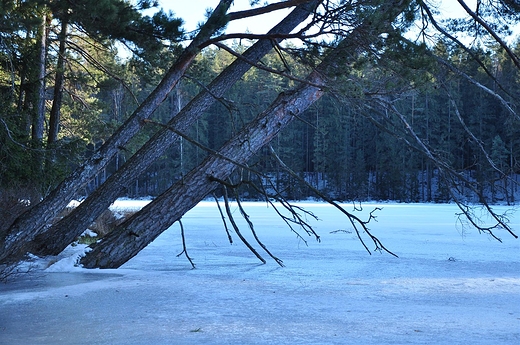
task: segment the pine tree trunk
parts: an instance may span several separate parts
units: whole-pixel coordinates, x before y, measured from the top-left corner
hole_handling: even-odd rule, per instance
[[[60,252],[73,241],[105,210],[119,197],[129,183],[134,180],[175,142],[180,137],[168,129],[164,128],[155,135],[133,156],[118,171],[113,174],[95,191],[70,214],[58,222],[47,231],[39,235],[35,241],[34,253],[38,255],[54,255]],[[210,92],[205,90],[198,95],[178,114],[168,122],[168,126],[182,132],[187,131],[192,124],[219,98],[252,67],[250,63],[241,59],[237,59],[220,74],[207,88]],[[271,30],[271,34],[288,34],[308,17],[314,7],[315,1],[297,7],[283,20]],[[262,39],[257,42],[242,55],[249,61],[257,62],[273,48],[273,42],[269,39]]]
[[[0,263],[18,261],[23,254],[28,251],[34,238],[47,230],[52,224],[55,218],[69,203],[111,160],[120,150],[140,129],[143,124],[142,120],[150,117],[157,108],[164,100],[183,75],[185,71],[200,51],[200,45],[207,40],[219,29],[225,24],[222,20],[222,13],[226,13],[233,0],[223,0],[217,7],[197,36],[179,57],[156,88],[127,120],[105,143],[98,151],[81,166],[74,171],[63,181],[41,202],[17,218],[7,231],[0,235]]]
[[[58,58],[56,68],[55,82],[52,107],[49,116],[49,127],[47,140],[47,144],[50,148],[56,141],[59,133],[60,114],[63,97],[63,91],[65,75],[65,61],[66,45],[68,22],[67,18],[63,18],[62,21],[61,31],[59,35],[59,43]]]
[[[36,112],[35,112],[32,124],[32,139],[39,149],[42,147],[42,143],[44,130],[45,110],[45,88],[46,62],[47,40],[47,35],[48,31],[47,26],[47,15],[44,13],[40,30],[40,43],[39,62],[38,85],[38,100]]]

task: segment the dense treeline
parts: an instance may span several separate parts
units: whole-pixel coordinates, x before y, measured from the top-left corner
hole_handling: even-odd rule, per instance
[[[344,97],[341,92],[327,95],[290,126],[271,144],[281,159],[310,184],[339,200],[392,200],[418,202],[448,202],[451,197],[430,160],[410,144],[409,133],[402,132],[402,123],[397,117],[381,113],[360,92],[355,99],[349,89],[349,97]],[[358,67],[359,82],[367,89],[388,89],[387,102],[391,102],[420,137],[425,140],[435,153],[480,186],[482,192],[494,202],[514,202],[518,192],[516,182],[518,170],[519,144],[517,121],[494,96],[467,80],[461,79],[459,74],[431,61],[421,61],[419,66],[409,66],[410,70],[397,70],[391,75],[370,63]],[[235,132],[265,108],[279,92],[291,86],[293,82],[265,71],[253,70],[242,80],[190,130],[189,137],[208,148],[217,149]],[[207,152],[186,138],[153,165],[128,191],[128,196],[157,195],[173,181],[182,178],[183,174],[201,161]],[[482,82],[486,87],[508,98],[518,94],[518,73],[507,60],[501,58],[500,51],[474,51],[494,74],[494,83],[466,53],[443,46],[447,60],[458,61],[457,66],[469,76]],[[231,58],[228,53],[217,49],[208,49],[201,56],[197,64],[163,107],[164,114],[172,114],[197,92],[199,80],[210,80]],[[251,164],[252,168],[274,179],[278,189],[290,198],[300,199],[314,196],[313,192],[294,177],[282,171],[271,155],[269,148],[264,148],[261,153]],[[273,53],[263,60],[266,65],[281,69],[277,53]],[[244,185],[244,196],[255,198],[256,191]],[[414,73],[415,84],[411,85],[403,79]],[[490,158],[500,172],[488,167]],[[303,69],[294,59],[290,66]],[[497,89],[500,83],[507,90]]]
[[[518,123],[493,93],[512,104],[518,95],[518,71],[499,48],[477,48],[464,52],[442,41],[433,49],[460,70],[450,70],[439,59],[429,58],[427,52],[409,51],[410,47],[402,47],[402,51],[382,52],[387,55],[385,66],[370,58],[352,66],[347,81],[338,76],[338,86],[295,121],[272,143],[272,147],[286,164],[304,180],[333,197],[342,200],[384,200],[445,202],[452,199],[431,161],[418,150],[411,134],[405,130],[405,120],[436,155],[472,180],[491,201],[515,202],[519,151]],[[174,45],[151,48],[151,42],[135,36],[121,38],[137,53],[127,59],[118,55],[112,39],[95,21],[82,22],[81,17],[67,16],[62,8],[39,6],[17,7],[5,1],[0,26],[0,103],[0,185],[3,191],[23,188],[28,197],[41,198],[81,161],[90,156],[135,109],[157,84],[180,47]],[[209,149],[215,150],[266,107],[281,92],[295,85],[295,81],[260,69],[253,69],[191,127],[185,138],[171,148],[134,182],[127,188],[126,195],[132,197],[157,195],[202,161]],[[227,51],[217,48],[207,48],[190,68],[183,79],[140,132],[80,195],[86,196],[108,177],[152,135],[234,59]],[[295,177],[282,170],[267,147],[250,164],[251,168],[274,180],[273,186],[263,181],[266,188],[276,188],[290,198],[299,199],[313,196],[313,192]],[[291,56],[288,49],[282,53],[276,50],[262,60],[263,65],[282,72],[290,70],[293,75],[306,75],[308,56]],[[145,27],[157,38],[157,27],[162,28],[164,35],[180,35],[179,22],[170,17],[170,26],[164,24],[167,17],[157,16],[147,22],[128,14],[126,26]],[[371,90],[396,111],[393,115],[380,110],[369,95]],[[245,183],[243,197],[256,198],[257,192]],[[249,45],[241,40],[233,48],[240,53]],[[87,34],[86,25],[94,25],[98,35]],[[59,116],[53,111],[58,96],[60,105]],[[465,75],[480,83],[480,87],[460,75]],[[119,15],[130,10],[110,9]],[[497,169],[490,169],[490,159]]]

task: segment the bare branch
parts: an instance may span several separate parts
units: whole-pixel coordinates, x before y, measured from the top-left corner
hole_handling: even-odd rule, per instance
[[[450,100],[451,105],[454,107],[455,113],[459,122],[462,126],[465,131],[479,148],[484,155],[487,161],[494,170],[498,172],[503,176],[507,175],[499,169],[493,161],[484,147],[482,141],[477,138],[470,129],[466,125],[464,120],[461,115],[457,105],[450,92],[446,89],[447,94]]]
[[[178,222],[180,226],[182,242],[183,250],[176,256],[178,257],[180,257],[183,253],[190,263],[192,267],[192,269],[195,269],[196,268],[194,263],[192,259],[188,254],[187,250],[185,237],[184,232],[184,228],[181,219],[179,219]]]
[[[232,49],[225,45],[220,43],[215,43],[216,46],[228,52],[237,58],[242,60],[257,68],[258,69],[262,70],[285,77],[291,80],[321,88],[325,86],[316,84],[315,84],[308,80],[300,78],[294,76],[278,70],[271,68],[259,63],[255,63],[255,62],[248,59],[237,53]],[[287,63],[284,58],[284,65],[288,67]]]
[[[236,233],[241,240],[252,253],[264,264],[266,264],[266,260],[259,254],[243,236],[240,231],[240,230],[233,217],[229,203],[227,188],[228,187],[224,185],[224,197],[226,213],[227,213],[229,220],[233,227]]]
[[[506,100],[497,93],[484,85],[480,83],[462,71],[438,56],[435,56],[436,60],[443,65],[448,68],[455,73],[461,76],[474,85],[498,100],[506,110],[519,120],[520,116],[517,113]],[[501,85],[500,84],[497,80],[497,85]],[[500,86],[501,90],[503,88]],[[508,92],[507,94],[511,96]]]
[[[198,47],[204,48],[221,41],[237,39],[257,40],[264,39],[276,40],[297,39],[304,41],[324,35],[334,33],[331,31],[327,31],[329,32],[322,31],[312,34],[303,34],[304,30],[300,30],[299,32],[290,34],[278,34],[274,33],[268,34],[236,33],[224,34],[211,39],[206,41]]]
[[[224,227],[230,244],[233,244],[233,240],[230,233],[227,223],[218,199],[214,192],[212,195],[216,203],[223,222]]]
[[[308,216],[318,221],[318,217],[311,212],[299,206],[291,204],[276,187],[269,177],[261,174],[249,168],[249,171],[253,173],[261,179],[265,179],[269,184],[270,188],[274,189],[274,193],[268,192],[262,184],[258,185],[249,180],[241,180],[239,183],[233,184],[211,177],[212,180],[226,186],[231,189],[236,189],[245,184],[251,187],[258,192],[261,196],[265,197],[265,201],[271,206],[282,220],[283,220],[293,233],[307,245],[307,240],[292,226],[295,225],[299,226],[310,236],[315,236],[316,240],[320,243],[320,236],[316,233],[311,225],[304,218]],[[290,217],[282,213],[279,208],[273,200],[277,202],[290,213]]]
[[[247,214],[242,206],[239,195],[236,189],[234,189],[235,199],[239,208],[240,211],[243,217],[246,221],[254,237],[257,242],[264,250],[276,263],[282,267],[284,267],[283,261],[273,255],[263,243],[262,243],[257,235],[253,224],[249,218],[249,215]]]
[[[480,232],[487,233],[497,240],[500,240],[493,232],[494,229],[503,229],[510,233],[515,238],[519,238],[507,223],[507,218],[495,212],[492,208],[486,201],[484,196],[480,190],[470,181],[462,173],[458,172],[446,162],[437,157],[433,152],[415,132],[412,126],[409,124],[404,115],[397,110],[394,105],[382,99],[378,100],[389,110],[398,117],[401,122],[408,133],[416,142],[417,146],[405,140],[406,143],[415,149],[418,149],[436,165],[442,177],[453,188],[449,188],[450,194],[458,206],[465,215],[472,215],[467,211],[466,206],[454,192],[453,189],[458,185],[457,181],[461,181],[470,188],[471,192],[477,196],[481,204],[496,223],[491,226],[480,226],[472,217],[467,218],[474,227]],[[390,130],[383,126],[386,131]]]
[[[23,144],[15,140],[12,135],[13,134],[8,125],[1,117],[0,119],[0,123],[1,121],[4,126],[5,130],[10,141],[15,144],[26,150],[31,150],[30,148]],[[39,150],[42,151],[44,150]]]
[[[105,66],[94,57],[79,46],[73,42],[69,41],[68,45],[72,47],[91,64],[97,68],[100,71],[107,74],[109,76],[120,83],[129,93],[132,97],[136,105],[140,105],[136,95],[133,92],[123,79],[118,76],[110,71],[110,69]],[[79,67],[84,68],[85,72],[91,74],[89,70],[83,64],[79,63],[78,64]]]
[[[223,159],[232,163],[237,166],[245,169],[250,170],[250,169],[247,165],[239,163],[239,162],[223,155],[217,151],[207,147],[180,131],[171,126],[164,124],[148,119],[144,119],[142,123],[148,123],[156,125],[171,131],[197,147],[219,158]],[[259,173],[255,171],[255,173],[261,174]]]
[[[230,112],[234,111],[237,109],[236,108],[233,104],[233,102],[217,95],[209,88],[201,82],[195,78],[190,76],[186,74],[182,77],[189,80],[190,80],[194,82],[217,101],[221,104]]]
[[[470,16],[488,32],[495,40],[506,52],[513,62],[518,69],[520,69],[520,61],[518,57],[509,47],[506,42],[505,43],[492,28],[476,13],[471,10],[467,5],[464,0],[457,0],[458,2]]]
[[[291,231],[307,245],[307,241],[300,233],[300,232],[293,228],[293,224],[298,226],[305,231],[308,236],[314,236],[317,242],[321,242],[321,237],[305,219],[307,215],[313,219],[318,220],[317,216],[311,212],[299,206],[291,204],[277,189],[271,179],[267,179],[271,187],[275,192],[274,194],[270,194],[263,190],[267,198],[267,202],[271,205],[280,218],[284,221]],[[290,217],[287,216],[280,211],[275,203],[270,199],[273,199],[280,204],[283,208],[289,212]]]
[[[487,75],[507,94],[511,96],[507,90],[503,88],[501,84],[489,70],[481,60],[469,48],[454,36],[449,33],[443,28],[441,27],[435,19],[431,11],[423,0],[420,3],[422,9],[427,15],[431,22],[438,31],[444,36],[448,38],[456,44],[466,52],[473,60],[477,62]],[[453,70],[458,70],[450,64],[444,62],[443,64]],[[436,57],[442,64],[442,59],[436,56]]]
[[[305,3],[309,3],[311,0],[288,0],[286,1],[281,1],[277,3],[270,4],[262,7],[241,11],[232,12],[226,15],[229,21],[230,21],[252,17],[272,12],[278,10],[296,6]]]
[[[373,242],[375,246],[375,251],[384,251],[396,257],[399,257],[397,255],[386,248],[377,237],[373,235],[368,228],[367,225],[372,219],[375,219],[373,212],[380,209],[378,208],[374,209],[370,214],[369,219],[365,221],[362,220],[353,214],[345,210],[343,207],[311,185],[288,167],[278,156],[272,147],[270,147],[272,154],[284,170],[286,171],[303,183],[315,193],[319,197],[339,210],[348,218],[360,241],[368,253],[372,254],[361,235],[361,231],[365,232]],[[358,228],[360,226],[361,230]]]

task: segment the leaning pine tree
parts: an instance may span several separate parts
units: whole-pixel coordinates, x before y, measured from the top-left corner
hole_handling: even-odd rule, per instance
[[[36,255],[54,255],[59,253],[71,243],[121,195],[127,184],[135,178],[166,151],[180,136],[164,127],[157,133],[116,172],[111,176],[70,214],[36,237],[31,250]],[[178,131],[184,132],[219,98],[251,68],[251,62],[256,63],[273,48],[273,43],[269,37],[257,42],[243,54],[243,59],[237,59],[220,74],[205,90],[200,93],[191,101],[174,117],[167,123],[166,127],[171,127]],[[270,31],[266,37],[287,35],[312,13],[318,1],[311,1],[297,7],[283,20]]]
[[[106,184],[100,187],[105,191],[92,196],[89,200],[98,200],[101,195],[100,212],[83,206],[61,223],[72,221],[73,228],[53,226],[53,220],[75,196],[77,191],[82,189],[140,129],[146,123],[142,120],[147,119],[164,100],[180,79],[189,65],[204,46],[211,42],[211,37],[231,19],[251,15],[250,13],[226,14],[232,0],[222,0],[189,46],[185,49],[157,87],[122,126],[107,141],[95,154],[52,191],[44,200],[19,217],[7,231],[0,235],[0,263],[12,263],[18,261],[27,252],[35,252],[41,255],[56,253],[63,249],[77,237],[77,232],[81,233],[121,192],[121,183],[128,183],[131,178],[123,173],[119,177],[124,176],[123,180],[114,177],[110,181],[116,181],[115,191],[110,191]],[[274,32],[276,36],[285,36],[306,18],[319,1],[315,0],[295,0],[282,3],[283,7],[291,6],[302,3],[297,12],[278,26]],[[189,123],[191,115],[201,112],[214,101],[207,91],[198,97],[199,103],[192,103],[193,113],[184,116],[184,124]],[[272,48],[271,39],[267,39],[247,57],[257,61]],[[139,163],[137,158],[132,161],[137,163],[137,170],[132,171],[135,178],[151,161],[145,160]],[[224,89],[233,83],[232,79],[221,78],[220,88]],[[156,140],[151,140],[157,145],[153,152],[165,149],[169,146]],[[249,68],[249,64],[241,62],[240,69]],[[277,8],[267,6],[266,12]],[[237,73],[239,78],[246,71]],[[183,122],[177,118],[176,122]],[[162,139],[168,136],[163,134]]]
[[[216,153],[211,154],[197,167],[191,171],[180,181],[175,184],[145,207],[120,225],[98,243],[92,245],[92,249],[80,261],[84,267],[116,268],[128,261],[205,197],[218,187],[220,182],[227,179],[238,166],[244,166],[251,157],[261,148],[270,142],[278,133],[322,96],[327,85],[327,78],[351,63],[364,51],[366,46],[376,42],[382,33],[391,28],[391,23],[408,4],[405,0],[379,6],[338,45],[307,78],[305,82],[293,90],[281,93],[271,106],[250,123],[236,136],[229,141]]]

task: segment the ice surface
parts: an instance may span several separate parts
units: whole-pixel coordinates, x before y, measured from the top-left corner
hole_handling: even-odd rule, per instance
[[[233,233],[234,244],[229,244],[214,202],[202,202],[183,218],[188,250],[198,267],[193,271],[185,258],[176,256],[182,248],[178,224],[174,225],[119,270],[86,270],[73,266],[82,247],[71,247],[50,262],[40,262],[33,271],[8,284],[0,284],[0,344],[113,344],[473,344],[520,344],[520,242],[504,233],[499,234],[504,242],[500,243],[457,224],[455,205],[385,204],[370,228],[398,258],[382,253],[367,254],[343,216],[330,206],[316,203],[301,203],[321,219],[312,223],[321,237],[321,244],[306,236],[308,246],[285,226],[270,207],[263,203],[248,203],[244,205],[260,237],[272,253],[284,261],[285,268],[280,267],[255,245],[268,262],[262,266]],[[143,203],[124,201],[124,207],[141,207]],[[241,221],[242,231],[253,242],[245,223]],[[363,218],[376,205],[365,204]],[[511,218],[514,228],[519,229],[518,218]]]

